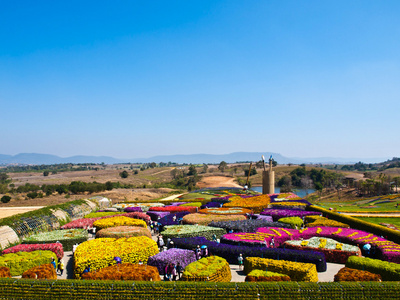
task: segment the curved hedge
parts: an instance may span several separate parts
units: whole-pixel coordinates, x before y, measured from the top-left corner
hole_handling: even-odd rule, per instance
[[[54,252],[57,257],[57,259],[62,259],[64,255],[63,246],[61,243],[52,243],[50,244],[20,244],[7,249],[3,250],[2,254],[14,253],[21,252],[30,252],[38,250],[48,250]]]
[[[345,266],[349,268],[368,271],[372,273],[381,275],[382,280],[389,281],[400,281],[400,265],[396,263],[393,263],[370,258],[362,257],[351,256],[347,261]]]
[[[246,276],[245,281],[248,282],[254,282],[273,281],[291,281],[290,277],[287,275],[269,271],[259,270],[258,271],[257,269],[252,271]]]

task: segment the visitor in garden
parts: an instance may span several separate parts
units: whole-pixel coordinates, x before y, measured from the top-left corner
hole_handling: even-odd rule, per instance
[[[155,234],[154,233],[154,224],[152,220],[150,223],[150,227],[151,233]]]
[[[208,249],[206,245],[204,245],[200,248],[202,248],[202,255],[200,256],[204,257],[207,257],[208,255]]]
[[[216,234],[213,234],[212,237],[212,241],[217,242],[218,242]]]
[[[181,276],[183,272],[183,268],[181,264],[180,263],[179,261],[176,266],[176,269],[179,281],[181,278]]]
[[[138,264],[140,265],[143,265],[142,259],[141,261],[140,259]]]
[[[57,270],[57,267],[54,257],[50,258],[52,259],[51,265],[52,264],[55,270]]]
[[[370,253],[371,245],[368,243],[364,245],[363,248],[365,256],[370,256]]]
[[[157,244],[159,248],[159,251],[162,252],[164,247],[164,243],[165,245],[162,235],[159,235],[157,240]]]
[[[90,271],[90,265],[87,265],[89,266],[85,268],[83,272],[83,274],[89,273]]]
[[[116,264],[121,264],[122,261],[120,257],[114,257],[114,259],[116,262]]]
[[[240,270],[244,269],[243,268],[243,257],[241,253],[238,258],[239,271]]]
[[[170,240],[167,246],[167,250],[168,249],[174,248],[174,242],[171,240]]]
[[[177,218],[175,214],[172,219],[173,223],[174,221],[175,223]]]
[[[59,257],[58,262],[58,270],[60,274],[60,276],[62,276],[64,268],[64,266],[63,259],[62,261]]]
[[[198,261],[201,257],[201,250],[199,245],[197,245],[197,247],[195,251],[196,258]]]
[[[174,263],[172,265],[171,276],[172,274],[172,280],[175,281],[176,281],[177,273],[176,267]]]
[[[275,248],[275,244],[274,239],[272,236],[270,243],[270,248]]]

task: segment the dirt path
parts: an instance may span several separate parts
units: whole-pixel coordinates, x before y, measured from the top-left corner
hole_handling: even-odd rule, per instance
[[[14,215],[28,212],[30,211],[39,209],[45,207],[43,206],[29,206],[25,207],[8,207],[0,208],[0,219],[3,218],[5,218]]]
[[[231,177],[221,176],[206,176],[208,177],[203,177],[202,180],[197,183],[197,186],[201,188],[212,187],[243,187],[239,185],[234,181],[235,179]]]

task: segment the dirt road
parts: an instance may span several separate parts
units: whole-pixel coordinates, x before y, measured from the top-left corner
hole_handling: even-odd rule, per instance
[[[225,176],[206,176],[208,177],[203,177],[201,181],[197,183],[198,188],[215,187],[243,187],[239,185],[234,181],[234,178]]]

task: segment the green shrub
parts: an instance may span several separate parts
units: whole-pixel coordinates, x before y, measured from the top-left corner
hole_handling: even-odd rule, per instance
[[[365,270],[372,273],[381,275],[383,281],[400,281],[400,264],[383,261],[376,259],[374,259],[363,257],[352,256],[348,258],[345,267],[350,268],[361,270]]]
[[[0,257],[0,266],[4,266],[9,268],[12,276],[20,276],[24,272],[32,268],[40,265],[45,264],[51,263],[52,259],[57,257],[52,251],[45,250],[43,251],[22,252],[12,253],[6,254]]]

